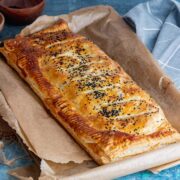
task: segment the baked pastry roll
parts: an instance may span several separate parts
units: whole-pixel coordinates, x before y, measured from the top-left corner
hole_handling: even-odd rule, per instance
[[[41,99],[46,107],[60,123],[74,138],[94,159],[99,164],[105,164],[158,148],[163,146],[180,140],[180,135],[170,124],[167,120],[162,110],[152,98],[134,82],[130,76],[122,69],[122,67],[105,54],[100,48],[84,37],[72,32],[65,21],[59,20],[57,23],[48,28],[33,34],[23,37],[19,35],[14,39],[4,41],[4,47],[0,50],[6,58],[9,65],[13,67],[38,95]]]

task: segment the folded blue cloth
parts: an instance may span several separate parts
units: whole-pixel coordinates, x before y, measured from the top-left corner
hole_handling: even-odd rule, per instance
[[[136,33],[139,38],[148,48],[152,53],[154,57],[158,62],[166,74],[170,76],[173,81],[178,89],[180,89],[180,3],[176,1],[172,0],[150,0],[150,1],[138,5],[132,9],[124,16],[125,20],[129,23]]]

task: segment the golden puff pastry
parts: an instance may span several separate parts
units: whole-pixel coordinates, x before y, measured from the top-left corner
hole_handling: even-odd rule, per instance
[[[38,95],[42,100],[44,104],[54,116],[75,139],[94,159],[99,164],[104,164],[161,147],[167,144],[174,143],[180,140],[180,135],[170,124],[166,119],[162,110],[150,96],[136,84],[126,72],[114,61],[109,57],[97,46],[83,36],[72,33],[65,21],[61,20],[52,26],[46,29],[25,37],[19,35],[14,39],[4,41],[4,47],[0,50],[6,58],[9,65],[13,67]]]

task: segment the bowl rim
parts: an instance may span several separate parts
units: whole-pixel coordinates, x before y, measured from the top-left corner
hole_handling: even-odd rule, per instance
[[[0,12],[0,16],[2,17],[2,22],[1,20],[0,25],[4,24],[5,20],[5,18],[3,14],[3,13]]]
[[[40,0],[40,2],[39,3],[35,5],[30,7],[20,8],[20,9],[9,7],[5,5],[1,5],[1,7],[11,10],[16,11],[23,11],[29,9],[33,9],[37,7],[45,4],[45,0]]]
[[[0,17],[1,15],[2,21],[0,23],[0,27],[1,31],[0,29],[1,32],[4,26],[5,21],[5,17],[4,17],[3,13],[0,12]]]

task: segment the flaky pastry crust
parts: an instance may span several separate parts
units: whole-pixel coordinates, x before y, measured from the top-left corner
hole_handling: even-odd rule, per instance
[[[104,164],[115,161],[161,147],[167,144],[174,143],[180,139],[180,135],[170,124],[166,119],[162,110],[152,98],[134,82],[130,76],[122,69],[122,67],[105,54],[101,49],[83,36],[72,33],[65,21],[59,20],[57,23],[46,29],[24,37],[19,35],[14,39],[6,40],[3,47],[0,50],[6,58],[9,65],[12,66],[40,97],[44,104],[61,124],[75,139],[94,159],[99,164]]]

